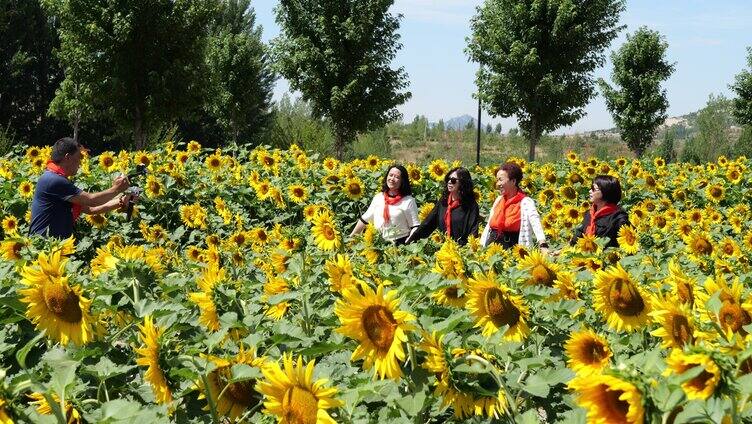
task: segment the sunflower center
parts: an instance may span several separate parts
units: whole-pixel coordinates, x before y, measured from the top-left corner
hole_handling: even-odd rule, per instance
[[[317,420],[318,402],[315,396],[309,391],[298,386],[294,386],[285,393],[283,401],[283,408],[285,417],[285,421],[291,424],[315,424]]]
[[[457,286],[453,286],[445,289],[444,292],[447,298],[454,299],[459,299],[459,293],[458,288]]]
[[[752,317],[741,308],[738,304],[725,301],[719,313],[720,323],[724,330],[730,329],[734,333],[738,332],[746,336],[746,331],[742,328],[752,322]]]
[[[720,197],[723,193],[721,189],[717,187],[713,187],[712,189],[711,187],[711,196],[715,198],[716,198]]]
[[[692,330],[687,318],[682,315],[675,314],[671,318],[671,334],[672,338],[678,345],[682,346],[686,344],[691,344],[693,340]]]
[[[334,240],[335,238],[335,234],[334,230],[331,225],[323,225],[322,232],[324,236],[327,240]]]
[[[701,238],[696,239],[693,245],[693,250],[698,253],[705,255],[708,255],[712,253],[713,249],[712,245],[709,241],[704,238],[700,237]]]
[[[556,274],[546,266],[542,264],[538,264],[533,268],[531,273],[534,283],[547,286],[552,286],[554,281],[556,278]]]
[[[607,348],[603,344],[596,340],[591,340],[585,346],[584,353],[588,363],[599,363],[608,357],[608,352]]]
[[[512,327],[519,321],[520,316],[520,312],[501,290],[497,288],[494,288],[487,290],[484,296],[484,301],[487,312],[493,323],[498,327],[505,325]]]
[[[379,305],[369,306],[363,313],[362,318],[362,324],[368,338],[379,350],[389,350],[394,339],[395,331],[397,327],[397,323],[390,311],[384,307]]]
[[[708,386],[708,381],[714,377],[714,375],[706,370],[703,370],[699,375],[693,378],[686,383],[687,384],[697,390],[703,390]]]
[[[45,302],[49,310],[53,312],[57,318],[69,323],[79,323],[83,315],[79,305],[79,298],[76,293],[59,283],[49,283],[44,286],[43,291]]]
[[[254,390],[255,380],[248,380],[246,381],[232,383],[227,387],[226,392],[233,402],[233,403],[240,404],[246,407],[249,407],[258,404],[262,399],[260,395]]]
[[[678,282],[677,287],[678,296],[681,302],[690,306],[693,306],[694,302],[693,290],[691,286],[682,280],[681,282]]]
[[[619,390],[609,390],[606,386],[605,390],[606,406],[610,412],[609,416],[619,422],[627,422],[627,415],[629,411],[629,403],[618,398],[625,392]]]
[[[630,316],[638,316],[645,308],[644,301],[634,285],[627,281],[618,278],[611,286],[609,290],[609,299],[613,308],[619,315]]]

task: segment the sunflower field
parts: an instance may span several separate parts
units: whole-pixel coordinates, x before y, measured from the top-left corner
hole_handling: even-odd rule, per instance
[[[698,166],[621,158],[606,162],[570,154],[567,161],[553,164],[521,163],[525,173],[523,189],[535,199],[553,251],[481,248],[476,238],[463,247],[439,235],[398,248],[383,241],[371,226],[362,236],[347,238],[358,216],[367,207],[391,161],[376,157],[344,162],[308,154],[295,146],[285,151],[264,148],[209,151],[195,141],[185,144],[166,143],[154,151],[108,152],[84,159],[75,184],[88,191],[105,189],[114,175],[144,163],[149,174],[134,181],[144,192],[131,220],[120,213],[85,217],[78,221],[75,237],[63,241],[27,237],[33,188],[49,157],[49,149],[32,147],[0,160],[0,197],[3,237],[0,248],[0,423],[179,422],[319,423],[574,422],[611,423],[752,422],[752,266],[752,185],[746,157]],[[621,180],[631,225],[621,230],[618,249],[604,249],[605,240],[588,237],[569,247],[568,239],[588,208],[587,195],[593,175],[612,174]],[[430,164],[407,164],[421,216],[425,216],[440,193],[444,175],[453,165],[438,159]],[[477,196],[486,217],[494,197],[492,168],[471,167]]]

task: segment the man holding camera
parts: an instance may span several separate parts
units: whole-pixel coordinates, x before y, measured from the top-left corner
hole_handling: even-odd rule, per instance
[[[68,178],[74,176],[78,171],[82,160],[81,145],[71,138],[67,137],[58,140],[53,146],[50,160],[45,171],[40,177],[37,183],[32,203],[30,233],[59,238],[67,238],[72,235],[75,222],[81,213],[94,214],[100,214],[123,207],[131,200],[132,195],[115,197],[129,188],[129,182],[126,176],[118,176],[113,182],[111,188],[95,193],[90,193],[82,190],[74,185]]]

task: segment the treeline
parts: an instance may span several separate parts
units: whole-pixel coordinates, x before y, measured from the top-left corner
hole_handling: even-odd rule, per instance
[[[199,139],[206,147],[232,143],[285,147],[292,143],[342,158],[374,151],[383,154],[391,148],[401,116],[396,108],[410,98],[406,70],[390,66],[402,46],[399,33],[400,16],[388,12],[395,0],[351,1],[281,0],[275,10],[281,34],[265,45],[249,0],[133,0],[113,2],[94,0],[0,0],[0,150],[17,144],[47,144],[63,134],[78,138],[92,150],[144,147],[166,138]],[[574,0],[570,2],[532,2],[525,0],[485,0],[471,20],[466,55],[480,66],[475,78],[482,107],[493,117],[515,117],[530,159],[534,159],[547,135],[584,117],[585,107],[600,88],[623,142],[637,156],[653,152],[655,137],[666,117],[668,99],[662,85],[676,67],[666,60],[667,42],[658,32],[640,27],[610,56],[614,66],[610,81],[594,79],[593,71],[605,63],[605,51],[624,26],[618,25],[626,0]],[[718,144],[721,131],[699,118],[696,135],[665,133],[660,145],[663,153],[691,160],[706,160],[716,154],[737,154],[745,150],[752,118],[752,73],[743,69],[731,86],[735,97],[727,102],[729,115],[743,130],[738,142]],[[271,96],[276,78],[284,77],[302,98],[272,103]],[[501,132],[486,128],[488,134]],[[752,69],[752,49],[748,59]]]

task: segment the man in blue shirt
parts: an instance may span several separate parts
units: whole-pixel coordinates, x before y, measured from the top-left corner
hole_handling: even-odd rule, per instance
[[[73,234],[74,224],[80,213],[99,214],[114,210],[128,203],[128,196],[116,197],[130,186],[126,176],[118,176],[113,182],[111,188],[95,193],[88,193],[75,186],[68,178],[73,176],[77,173],[81,163],[82,154],[80,145],[70,137],[59,139],[53,146],[50,160],[45,171],[40,177],[37,183],[32,203],[30,233],[59,238],[68,238]]]

